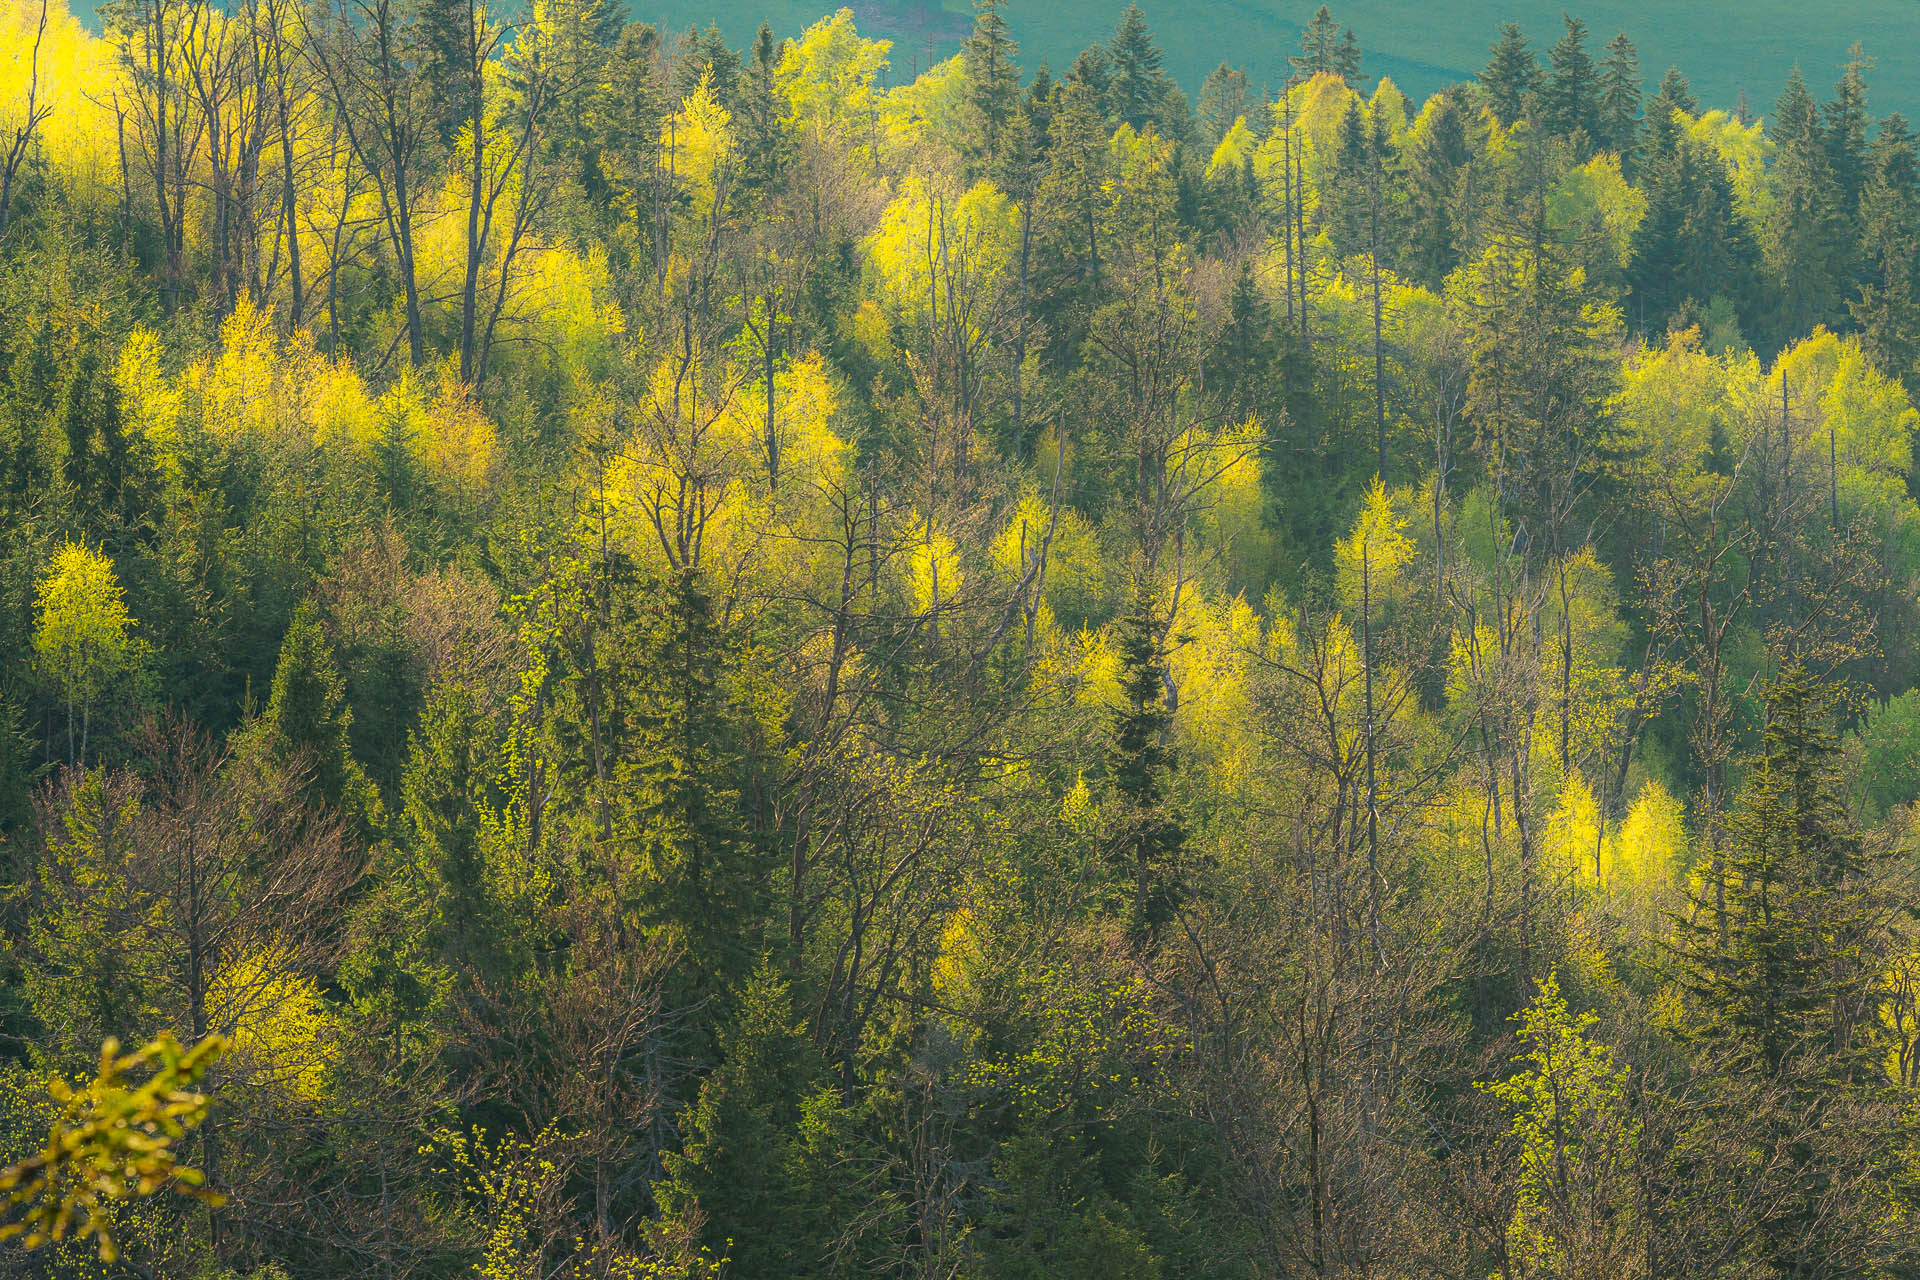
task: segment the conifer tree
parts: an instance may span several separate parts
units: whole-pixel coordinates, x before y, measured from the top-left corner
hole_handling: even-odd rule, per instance
[[[1859,297],[1849,305],[1855,320],[1861,327],[1863,343],[1881,369],[1906,381],[1910,393],[1920,389],[1920,170],[1913,136],[1901,115],[1893,114],[1884,120],[1873,145],[1872,174],[1862,201],[1862,242],[1864,277]]]
[[[1196,120],[1204,145],[1215,146],[1241,117],[1248,117],[1251,124],[1256,107],[1248,78],[1243,71],[1222,61],[1203,81],[1196,111]]]
[[[1870,121],[1868,110],[1866,73],[1873,66],[1859,44],[1854,43],[1832,99],[1821,107],[1821,129],[1825,138],[1828,162],[1839,190],[1839,204],[1850,219],[1857,209],[1869,176],[1868,132]]]
[[[1308,78],[1322,74],[1336,74],[1350,87],[1357,87],[1360,81],[1361,51],[1351,27],[1341,29],[1326,5],[1322,5],[1316,11],[1301,36],[1301,52],[1287,58],[1297,77]]]
[[[1116,806],[1107,837],[1108,854],[1116,873],[1129,883],[1128,930],[1138,945],[1150,943],[1172,916],[1180,898],[1179,863],[1186,833],[1168,808],[1167,780],[1174,761],[1167,740],[1173,716],[1166,702],[1167,672],[1160,619],[1147,585],[1137,584],[1129,611],[1122,620],[1119,639],[1122,703],[1114,714],[1108,769]]]
[[[1843,191],[1832,169],[1832,154],[1820,126],[1816,105],[1796,69],[1776,107],[1772,132],[1776,145],[1773,168],[1775,204],[1765,243],[1768,265],[1780,293],[1776,336],[1781,339],[1811,331],[1816,325],[1838,326],[1843,320],[1852,245]]]
[[[740,162],[736,189],[742,201],[757,200],[764,202],[775,188],[792,157],[793,143],[784,121],[786,105],[775,78],[779,59],[778,47],[769,25],[762,22],[739,85],[739,106],[736,115],[736,144]]]
[[[310,792],[314,799],[344,816],[363,837],[372,835],[381,821],[380,799],[371,780],[352,753],[349,736],[353,715],[346,698],[345,683],[312,603],[303,603],[296,611],[282,643],[266,711],[261,724],[272,753],[281,762],[310,771]]]
[[[1462,174],[1470,159],[1465,120],[1460,106],[1454,94],[1440,95],[1431,115],[1426,132],[1416,139],[1408,160],[1410,199],[1406,266],[1412,275],[1430,288],[1438,288],[1461,261],[1463,232],[1455,206]]]
[[[1549,133],[1566,138],[1585,137],[1583,152],[1600,140],[1600,80],[1586,46],[1587,29],[1580,20],[1569,15],[1564,18],[1565,33],[1549,52],[1550,69],[1540,92],[1540,123]]]
[[[1110,74],[1107,95],[1109,115],[1116,121],[1131,124],[1137,131],[1156,124],[1166,133],[1163,117],[1171,86],[1163,68],[1163,55],[1153,40],[1143,13],[1136,4],[1129,4],[1108,47]]]
[[[1503,24],[1501,37],[1492,49],[1490,60],[1478,78],[1490,106],[1501,123],[1509,126],[1530,113],[1542,84],[1543,74],[1536,57],[1518,25],[1509,21]]]
[[[1623,31],[1606,45],[1606,56],[1600,68],[1598,110],[1599,144],[1620,157],[1624,168],[1632,172],[1636,158],[1642,97],[1642,80],[1637,50]]]
[[[1732,186],[1721,158],[1710,148],[1683,142],[1648,172],[1648,209],[1633,237],[1629,274],[1637,324],[1656,337],[1676,315],[1686,312],[1696,321],[1716,298],[1730,302],[1743,318],[1749,315],[1758,279],[1760,254],[1749,230],[1735,206]]]
[[[1676,110],[1693,116],[1700,107],[1686,79],[1677,68],[1670,68],[1666,73],[1656,94],[1646,105],[1644,160],[1648,166],[1673,155],[1678,146],[1681,130],[1674,117]]]
[[[1000,11],[1001,0],[975,0],[976,14],[973,29],[962,49],[967,78],[967,102],[970,118],[969,156],[977,171],[990,174],[998,171],[1010,143],[1008,135],[1020,106],[1019,74],[1013,60],[1019,50]]]

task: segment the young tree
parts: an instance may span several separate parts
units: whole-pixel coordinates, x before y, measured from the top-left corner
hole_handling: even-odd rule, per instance
[[[1178,820],[1169,812],[1167,782],[1174,760],[1167,744],[1173,715],[1166,704],[1167,675],[1159,613],[1146,585],[1137,583],[1129,610],[1123,619],[1120,636],[1122,704],[1115,710],[1107,764],[1115,805],[1106,836],[1108,858],[1128,889],[1127,928],[1137,947],[1149,947],[1172,917],[1181,899],[1181,858],[1186,836]]]
[[[142,651],[133,633],[137,624],[126,608],[123,590],[108,557],[82,544],[66,543],[39,582],[36,605],[38,623],[32,640],[38,667],[66,705],[69,759],[78,764],[86,759],[92,714],[96,702],[133,671]]]

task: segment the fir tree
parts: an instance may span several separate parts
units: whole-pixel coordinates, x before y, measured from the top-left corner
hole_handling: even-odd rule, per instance
[[[1203,83],[1196,111],[1196,122],[1200,130],[1203,143],[1209,147],[1217,145],[1238,120],[1246,116],[1252,124],[1256,106],[1249,81],[1244,72],[1223,62],[1210,72]]]
[[[684,33],[676,50],[673,66],[673,84],[676,97],[683,99],[694,91],[705,78],[716,101],[731,110],[735,104],[742,64],[740,56],[727,44],[724,34],[715,23],[709,23],[706,29],[690,28]]]
[[[1541,68],[1528,42],[1517,23],[1503,23],[1501,38],[1493,47],[1490,59],[1478,78],[1490,106],[1502,125],[1509,126],[1530,113],[1543,79]]]
[[[1832,99],[1821,108],[1821,129],[1825,139],[1828,163],[1838,187],[1840,207],[1850,218],[1857,209],[1869,176],[1868,131],[1869,124],[1866,73],[1873,65],[1859,44],[1854,43]]]
[[[1675,113],[1698,114],[1698,104],[1685,77],[1675,68],[1670,68],[1666,73],[1656,94],[1647,104],[1645,130],[1645,161],[1650,166],[1674,154],[1682,134],[1680,125],[1676,122]]]
[[[1796,70],[1777,105],[1772,132],[1776,145],[1773,169],[1775,202],[1766,242],[1768,264],[1780,293],[1775,337],[1782,341],[1822,325],[1837,327],[1843,319],[1852,246],[1843,192],[1831,168],[1831,154],[1819,125],[1817,107]]]
[[[766,194],[775,189],[792,157],[794,146],[783,118],[787,107],[775,78],[780,54],[770,27],[762,22],[739,86],[739,104],[736,120],[740,164],[736,190],[741,201],[766,200]]]
[[[1629,270],[1637,321],[1644,330],[1657,336],[1677,314],[1698,318],[1717,297],[1731,303],[1743,318],[1749,314],[1760,268],[1757,246],[1736,208],[1731,183],[1720,156],[1710,148],[1684,142],[1649,174],[1647,211],[1635,233]]]
[[[282,761],[310,772],[310,791],[314,799],[341,814],[363,835],[370,835],[381,823],[381,805],[376,789],[352,752],[349,733],[353,716],[331,644],[326,640],[316,609],[304,602],[296,611],[283,641],[262,726],[274,755]]]

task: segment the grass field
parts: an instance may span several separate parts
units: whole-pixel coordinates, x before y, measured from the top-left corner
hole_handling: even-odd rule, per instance
[[[1705,104],[1733,108],[1744,91],[1756,116],[1767,112],[1796,61],[1817,93],[1824,95],[1857,39],[1875,60],[1872,107],[1920,118],[1920,0],[1351,0],[1333,5],[1337,17],[1354,28],[1366,51],[1366,72],[1387,76],[1416,98],[1470,74],[1482,66],[1502,20],[1519,21],[1542,50],[1559,36],[1562,9],[1577,12],[1593,32],[1595,49],[1622,29],[1636,42],[1650,85],[1671,64],[1684,69]],[[1224,59],[1246,68],[1257,84],[1284,76],[1284,56],[1296,49],[1299,30],[1320,0],[1140,0],[1176,76],[1192,94],[1207,71]],[[971,0],[847,0],[866,32],[894,40],[894,77],[926,67],[930,40],[935,58],[951,55],[970,26]],[[1043,57],[1058,71],[1087,43],[1106,38],[1126,0],[1008,0],[1004,11],[1023,47],[1021,61],[1031,70]],[[715,19],[736,43],[745,43],[764,18],[781,34],[795,33],[835,6],[835,0],[634,0],[636,15],[678,28]]]

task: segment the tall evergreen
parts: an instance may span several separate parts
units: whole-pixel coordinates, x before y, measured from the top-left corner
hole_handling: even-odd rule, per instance
[[[1164,57],[1154,41],[1143,13],[1136,4],[1129,4],[1108,47],[1109,64],[1111,72],[1107,93],[1109,115],[1116,121],[1130,124],[1137,130],[1152,125],[1164,125],[1164,115],[1172,85],[1164,71]]]
[[[1301,34],[1301,52],[1287,59],[1297,77],[1308,78],[1322,74],[1336,74],[1350,86],[1357,87],[1360,82],[1362,53],[1352,27],[1340,28],[1326,5],[1321,5]]]
[[[784,121],[785,102],[776,78],[779,50],[768,23],[761,24],[739,85],[737,116],[738,189],[743,199],[762,198],[775,187],[791,159],[794,146]]]
[[[1642,79],[1637,50],[1623,31],[1608,43],[1599,76],[1598,127],[1597,143],[1620,156],[1624,168],[1630,173],[1634,171],[1639,133],[1639,121],[1642,104]]]
[[[381,804],[374,785],[352,752],[349,732],[353,718],[339,666],[313,606],[304,602],[296,611],[282,644],[266,711],[261,723],[270,751],[285,764],[308,771],[312,798],[341,814],[363,835],[371,834],[381,822]]]
[[[1873,146],[1870,177],[1861,206],[1863,277],[1859,295],[1849,306],[1860,329],[1863,344],[1881,369],[1904,380],[1912,392],[1920,393],[1920,172],[1913,135],[1903,118],[1896,113],[1883,120]]]
[[[1819,123],[1817,106],[1796,69],[1776,107],[1772,133],[1776,146],[1773,168],[1774,207],[1765,245],[1769,269],[1780,292],[1775,340],[1783,341],[1821,325],[1837,328],[1844,320],[1853,245],[1843,190],[1832,169],[1832,154]]]
[[[1186,833],[1169,808],[1168,783],[1174,760],[1168,742],[1173,714],[1166,701],[1167,673],[1160,617],[1148,587],[1141,583],[1121,624],[1118,640],[1122,701],[1114,713],[1107,768],[1116,804],[1107,836],[1108,857],[1116,875],[1130,892],[1126,912],[1129,932],[1139,944],[1151,941],[1171,918],[1180,898],[1180,860]]]
[[[1759,254],[1750,231],[1735,206],[1732,185],[1720,156],[1710,147],[1683,142],[1648,173],[1648,208],[1633,237],[1629,275],[1637,324],[1656,338],[1677,315],[1697,321],[1716,299],[1729,303],[1743,319],[1750,314],[1758,282]]]
[[[1425,130],[1416,138],[1408,158],[1408,181],[1410,196],[1406,265],[1415,278],[1436,289],[1461,262],[1463,239],[1456,203],[1463,171],[1471,160],[1464,114],[1454,93],[1440,96],[1430,113]]]
[[[710,22],[705,29],[689,28],[683,35],[675,51],[673,80],[677,97],[684,98],[706,79],[716,100],[731,110],[735,104],[742,64],[739,54],[730,47],[718,25]]]
[[[1825,138],[1828,161],[1838,188],[1840,208],[1850,219],[1857,209],[1869,176],[1868,134],[1870,119],[1868,112],[1866,72],[1873,66],[1857,42],[1851,47],[1849,59],[1834,90],[1834,97],[1821,107],[1821,129]]]
[[[1196,121],[1203,142],[1209,146],[1216,145],[1240,118],[1245,117],[1254,125],[1257,112],[1257,104],[1249,81],[1244,71],[1223,62],[1209,73],[1202,85],[1196,111]]]
[[[1501,37],[1492,49],[1490,59],[1478,78],[1490,106],[1501,123],[1510,126],[1530,112],[1543,81],[1543,73],[1527,39],[1516,23],[1503,23]]]
[[[1698,114],[1699,105],[1684,75],[1676,68],[1670,68],[1665,74],[1656,95],[1646,104],[1644,153],[1646,164],[1651,165],[1674,154],[1682,134],[1674,113]]]
[[[1569,15],[1564,18],[1565,33],[1550,51],[1548,75],[1540,91],[1540,123],[1549,133],[1562,137],[1586,139],[1581,150],[1589,149],[1598,142],[1603,131],[1600,115],[1600,79],[1586,46],[1587,29],[1580,20]]]
[[[978,173],[996,173],[1010,144],[1008,134],[1019,108],[1019,72],[1014,60],[1019,50],[1000,11],[1001,0],[975,0],[976,13],[973,28],[963,47],[969,126],[969,158]]]

